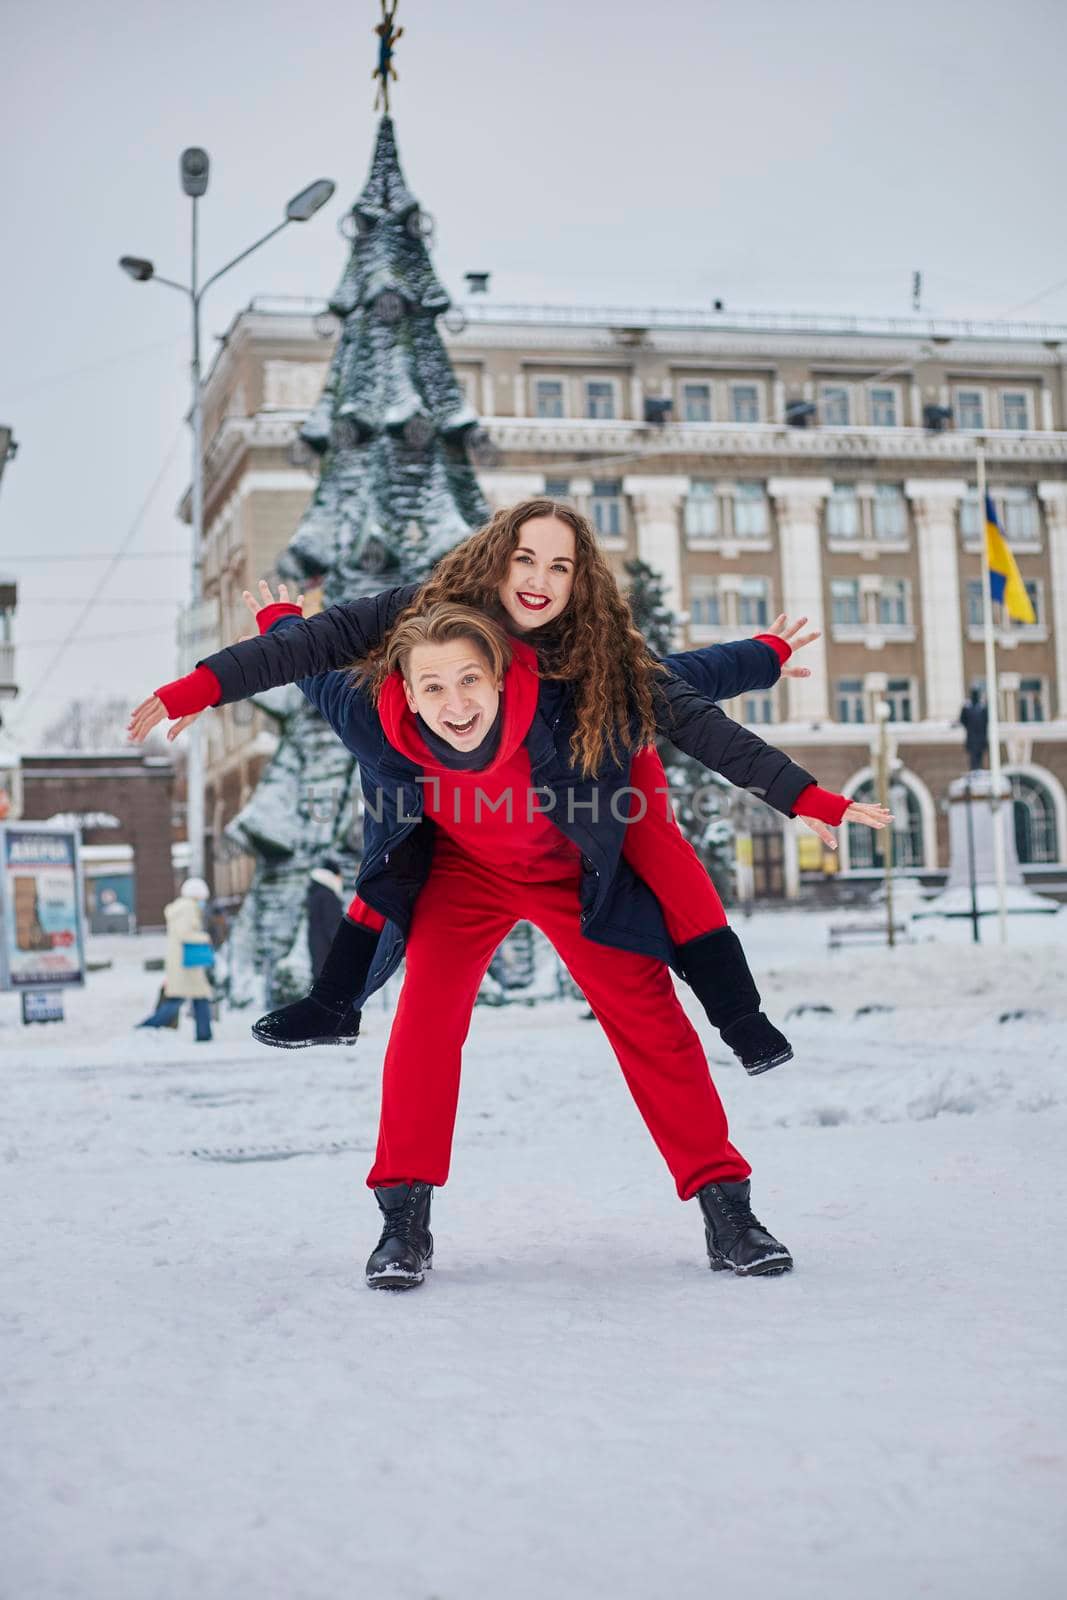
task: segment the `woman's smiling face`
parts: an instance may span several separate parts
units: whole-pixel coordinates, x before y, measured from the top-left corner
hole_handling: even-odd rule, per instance
[[[519,527],[508,570],[498,589],[498,596],[514,629],[526,633],[541,627],[561,615],[569,602],[573,586],[576,561],[575,536],[570,526],[551,515],[530,518]]]

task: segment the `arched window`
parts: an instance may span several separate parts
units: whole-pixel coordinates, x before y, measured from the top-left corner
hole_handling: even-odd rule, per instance
[[[1013,810],[1017,856],[1021,864],[1055,863],[1058,859],[1055,812],[1052,797],[1044,786],[1030,775],[1010,774],[1010,781],[1013,800]]]
[[[923,868],[924,861],[922,813],[918,797],[908,785],[898,781],[891,786],[890,800],[895,819],[891,829],[893,845],[893,868]],[[848,826],[849,842],[849,863],[851,869],[869,869],[883,865],[882,841],[886,838],[886,831],[879,832],[851,822]],[[857,786],[851,797],[854,801],[872,803],[878,799],[874,779],[868,779]]]

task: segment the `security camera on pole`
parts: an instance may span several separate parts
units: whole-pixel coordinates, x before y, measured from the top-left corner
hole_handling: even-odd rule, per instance
[[[151,260],[123,255],[118,265],[136,282],[154,281],[177,290],[189,297],[192,316],[192,346],[191,369],[192,393],[191,420],[193,439],[192,466],[192,543],[190,629],[198,628],[202,603],[202,555],[204,496],[203,473],[203,418],[201,384],[201,303],[206,290],[225,274],[293,222],[308,221],[332,196],[335,186],[331,180],[319,179],[289,200],[283,220],[208,278],[202,287],[199,282],[198,203],[208,188],[211,161],[205,149],[190,146],[181,153],[179,166],[182,191],[192,200],[190,284],[186,285],[157,274]],[[201,726],[193,724],[189,731],[187,750],[187,833],[189,844],[189,874],[194,877],[204,877],[204,762]]]

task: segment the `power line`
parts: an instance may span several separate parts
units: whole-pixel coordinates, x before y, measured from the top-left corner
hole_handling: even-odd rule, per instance
[[[0,562],[18,562],[24,564],[37,564],[70,563],[125,560],[189,559],[189,553],[185,550],[170,550],[154,552],[131,552],[125,551],[105,553],[94,553],[78,555],[58,555],[48,556],[15,554],[0,550]]]
[[[1067,278],[1064,278],[1026,300],[1010,308],[1001,314],[1005,317],[1010,316],[1021,310],[1026,309],[1062,289],[1067,287]]]
[[[20,406],[24,400],[42,390],[79,378],[115,368],[149,353],[166,348],[178,351],[185,342],[184,338],[159,340],[147,345],[138,347],[101,361],[44,375],[16,394],[8,403]]]
[[[143,502],[133,520],[118,550],[102,574],[67,636],[52,659],[43,677],[19,707],[19,721],[23,720],[44,686],[51,678],[76,640],[79,629],[103,591],[113,571],[138,533],[157,493],[165,481],[182,438],[183,424],[179,424],[162,465]]]

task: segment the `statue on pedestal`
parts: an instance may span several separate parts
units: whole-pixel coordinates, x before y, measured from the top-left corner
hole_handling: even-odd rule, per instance
[[[959,721],[965,730],[965,741],[970,771],[978,771],[982,769],[984,758],[988,750],[988,708],[980,688],[973,688],[967,703],[962,707]]]

